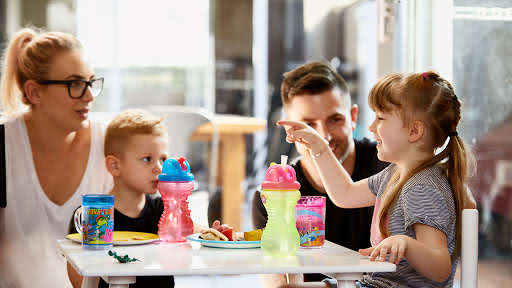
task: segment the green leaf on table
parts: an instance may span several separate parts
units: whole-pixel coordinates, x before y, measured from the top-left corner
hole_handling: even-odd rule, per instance
[[[127,263],[131,262],[140,261],[140,260],[135,258],[131,258],[127,255],[121,256],[117,255],[117,253],[113,251],[109,250],[108,253],[108,255],[114,257],[120,263]]]

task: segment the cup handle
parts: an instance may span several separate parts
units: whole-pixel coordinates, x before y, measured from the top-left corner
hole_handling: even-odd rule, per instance
[[[82,222],[83,207],[79,207],[75,212],[74,215],[74,223],[75,227],[79,234],[83,235]]]

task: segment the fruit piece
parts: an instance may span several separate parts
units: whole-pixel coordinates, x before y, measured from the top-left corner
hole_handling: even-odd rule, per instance
[[[212,228],[213,228],[227,237],[229,241],[233,241],[233,228],[226,224],[221,224],[223,225],[213,225]]]
[[[233,241],[233,229],[231,228],[227,228],[222,231],[220,231],[221,233],[227,237],[229,241]]]
[[[244,232],[244,239],[247,241],[257,241],[261,240],[261,238],[263,230],[262,229],[258,229],[252,231]]]

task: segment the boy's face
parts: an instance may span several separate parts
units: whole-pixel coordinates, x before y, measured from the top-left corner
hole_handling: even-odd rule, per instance
[[[123,153],[119,160],[120,174],[119,178],[124,188],[136,192],[146,194],[152,194],[157,192],[158,180],[158,176],[161,172],[163,163],[167,158],[168,144],[165,136],[145,135],[141,134],[132,136],[126,145]]]

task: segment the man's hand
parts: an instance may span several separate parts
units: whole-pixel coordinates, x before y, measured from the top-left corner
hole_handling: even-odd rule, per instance
[[[304,145],[314,155],[323,153],[329,149],[329,143],[314,129],[305,123],[304,122],[287,120],[281,120],[277,122],[277,125],[284,127],[287,134],[286,141],[289,143],[294,143],[296,142]]]

